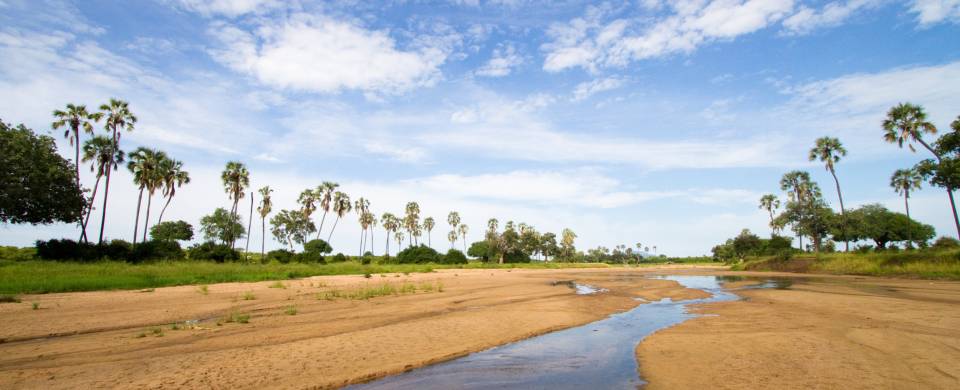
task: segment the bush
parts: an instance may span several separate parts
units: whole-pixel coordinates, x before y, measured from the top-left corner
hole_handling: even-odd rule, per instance
[[[960,248],[960,240],[949,237],[944,236],[937,239],[933,244],[931,248],[937,250],[944,250]]]
[[[36,259],[36,248],[31,247],[21,248],[10,246],[0,246],[0,260],[17,261],[26,261]]]
[[[106,244],[100,245],[96,245],[89,243],[81,243],[67,239],[57,240],[36,241],[37,255],[38,257],[45,260],[70,261],[96,261],[105,258],[109,260],[128,260],[132,258],[131,243],[121,240],[113,240]]]
[[[182,220],[170,221],[160,223],[150,228],[150,235],[153,240],[168,241],[187,241],[193,239],[194,233],[192,225]]]
[[[130,260],[136,262],[146,260],[180,260],[185,257],[185,253],[176,241],[165,241],[153,240],[138,244],[133,250]]]
[[[467,259],[465,255],[460,251],[456,249],[451,249],[443,256],[443,263],[448,264],[467,264]]]
[[[345,255],[341,253],[337,253],[332,259],[331,261],[334,262],[344,262],[348,261],[348,259]]]
[[[280,263],[285,264],[290,263],[297,255],[293,252],[284,249],[270,250],[266,255],[266,261],[276,261]]]
[[[369,251],[368,251],[363,254],[364,255],[360,258],[361,264],[368,265],[366,264],[371,264],[375,258],[375,256]]]
[[[240,259],[240,253],[224,244],[218,244],[212,241],[208,241],[201,244],[198,244],[190,248],[188,252],[189,258],[193,260],[211,260],[220,263],[227,261],[234,261]]]
[[[433,249],[424,245],[420,245],[416,246],[411,246],[403,250],[397,255],[398,263],[403,264],[426,263],[439,263],[442,259],[439,253]]]

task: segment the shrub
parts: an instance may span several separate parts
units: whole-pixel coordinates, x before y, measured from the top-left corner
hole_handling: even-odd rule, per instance
[[[443,256],[443,263],[448,264],[467,264],[467,259],[465,255],[460,251],[456,249],[451,249]]]
[[[289,263],[296,257],[296,253],[283,249],[276,249],[268,252],[266,256],[268,261],[276,261],[280,263],[285,264]]]
[[[345,255],[341,253],[337,253],[332,259],[331,261],[334,262],[346,262],[348,259]]]
[[[29,247],[25,248],[19,248],[11,246],[0,246],[0,260],[19,261],[26,261],[36,259],[36,248]]]
[[[104,245],[99,246],[100,258],[104,258],[115,260],[128,260],[132,258],[132,244],[123,240],[115,239]]]
[[[944,236],[937,239],[933,244],[931,248],[937,250],[943,250],[960,248],[960,240],[949,237]]]
[[[194,233],[192,225],[182,220],[176,221],[166,221],[153,226],[150,231],[150,235],[153,240],[168,241],[187,241],[193,239]]]
[[[234,261],[240,258],[239,253],[228,246],[223,244],[218,244],[212,241],[208,241],[201,244],[198,244],[190,248],[188,251],[189,258],[193,260],[209,260],[221,263],[227,261]]]
[[[67,239],[57,240],[36,241],[37,256],[42,259],[46,260],[71,261],[84,261],[82,262],[95,261],[104,258],[112,260],[127,260],[131,258],[131,244],[122,240],[113,240],[106,244],[100,245],[96,245],[89,243],[82,243]]]
[[[425,263],[438,263],[442,260],[440,254],[433,249],[424,245],[418,245],[409,247],[403,250],[397,255],[398,263],[402,264]]]
[[[304,252],[310,252],[317,253],[321,255],[325,255],[330,253],[334,250],[331,245],[325,241],[321,239],[315,239],[308,242],[304,244]]]
[[[138,261],[160,259],[165,260],[180,260],[185,257],[185,253],[176,241],[160,241],[154,240],[138,244],[134,249],[130,260],[136,262]]]

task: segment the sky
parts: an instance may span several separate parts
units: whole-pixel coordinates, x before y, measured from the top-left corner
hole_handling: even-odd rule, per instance
[[[295,208],[300,191],[333,180],[353,198],[369,198],[372,212],[401,214],[408,200],[439,221],[429,240],[436,249],[448,249],[446,214],[456,209],[469,227],[468,241],[481,240],[488,218],[532,224],[541,232],[576,231],[578,249],[642,244],[672,256],[707,255],[711,247],[747,228],[761,235],[769,235],[768,215],[757,207],[761,194],[778,193],[781,174],[796,169],[809,171],[834,209],[839,210],[833,179],[820,163],[807,161],[808,151],[819,136],[839,137],[849,153],[836,167],[847,208],[875,202],[902,213],[904,201],[888,186],[891,173],[929,156],[883,142],[881,123],[888,108],[906,100],[924,106],[935,124],[945,130],[960,111],[960,0],[699,0],[607,2],[507,0],[417,1],[142,0],[130,1],[0,0],[0,119],[57,137],[61,153],[72,159],[69,143],[50,128],[51,111],[72,103],[96,107],[113,97],[127,100],[140,121],[121,141],[125,151],[140,146],[157,148],[184,162],[193,182],[178,191],[164,219],[183,219],[197,226],[200,217],[231,204],[218,177],[227,161],[240,161],[249,166],[252,190],[270,185],[276,210]],[[137,190],[125,168],[114,177],[105,233],[110,238],[132,239]],[[927,185],[910,199],[911,216],[936,228],[938,235],[954,235],[946,191]],[[77,226],[61,224],[41,226],[0,224],[0,245],[31,245],[35,239],[77,238]],[[359,251],[360,228],[355,213],[340,221],[331,241],[336,250],[349,254]],[[260,221],[255,219],[250,248],[260,247]],[[383,251],[383,230],[373,236],[378,254]],[[84,166],[83,183],[91,188],[94,178]],[[267,250],[282,246],[268,235]],[[249,212],[249,195],[239,209]],[[90,225],[97,230],[99,212]]]

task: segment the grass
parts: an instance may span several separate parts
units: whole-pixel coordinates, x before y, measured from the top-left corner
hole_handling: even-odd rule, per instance
[[[294,306],[289,306],[285,308],[284,313],[287,315],[296,315],[298,312],[297,308]]]
[[[204,284],[205,285],[200,285],[198,288],[198,292],[202,294],[203,295],[208,295],[209,293],[209,286]]]
[[[39,303],[35,302],[33,302],[32,305],[32,310],[39,310],[40,308],[40,307]]]
[[[267,287],[272,288],[286,289],[287,287],[286,285],[279,281],[277,281]]]
[[[387,282],[374,285],[367,285],[355,290],[348,291],[334,290],[324,291],[317,294],[317,300],[334,300],[338,299],[367,300],[378,297],[384,296],[414,294],[418,292],[443,292],[443,284],[438,281],[435,286],[432,282],[423,282],[418,285],[413,283],[404,281],[400,283],[393,283]]]
[[[839,274],[936,279],[960,280],[960,250],[949,250],[945,251],[895,251],[860,253],[835,253],[815,255],[799,255],[787,260],[772,258],[751,259],[732,268],[736,270],[769,271],[785,271],[809,273]]]
[[[21,301],[17,296],[8,294],[0,294],[0,303],[20,303]]]
[[[26,294],[129,289],[136,290],[168,286],[222,283],[227,282],[252,282],[300,278],[309,276],[387,273],[427,273],[436,269],[455,268],[482,269],[541,269],[609,267],[605,264],[577,263],[547,263],[507,264],[473,263],[457,265],[417,264],[379,264],[363,265],[358,262],[347,262],[322,265],[312,264],[266,264],[220,263],[194,261],[156,262],[141,264],[108,261],[89,263],[41,261],[37,260],[23,261],[2,260],[0,264],[0,294]],[[205,294],[207,290],[201,286],[199,292]]]
[[[255,300],[256,298],[252,291],[249,291],[245,293],[244,294],[242,297],[243,300]]]

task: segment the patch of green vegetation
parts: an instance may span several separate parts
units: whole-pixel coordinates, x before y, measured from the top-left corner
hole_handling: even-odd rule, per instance
[[[243,300],[255,300],[256,298],[252,291],[247,291],[249,292],[245,292],[242,297]]]
[[[224,323],[239,323],[244,324],[249,323],[250,318],[250,314],[243,314],[236,312],[231,312],[217,324]]]
[[[271,288],[275,288],[286,289],[287,287],[286,285],[279,281],[277,281],[267,287]]]
[[[32,305],[32,310],[39,310],[40,308],[40,307],[39,303],[35,302],[33,302]]]
[[[289,306],[285,308],[284,313],[287,315],[296,315],[298,312],[297,308],[294,306]]]
[[[764,271],[779,271],[809,273],[840,274],[915,278],[960,280],[960,250],[920,250],[898,251],[889,250],[875,252],[859,253],[855,252],[795,255],[789,258],[777,257],[755,258],[733,266],[733,270]]]
[[[198,292],[202,294],[203,295],[208,295],[209,291],[209,289],[208,285],[203,284],[205,285],[200,285],[198,288]]]
[[[0,303],[20,303],[21,301],[17,296],[8,294],[0,294]]]

